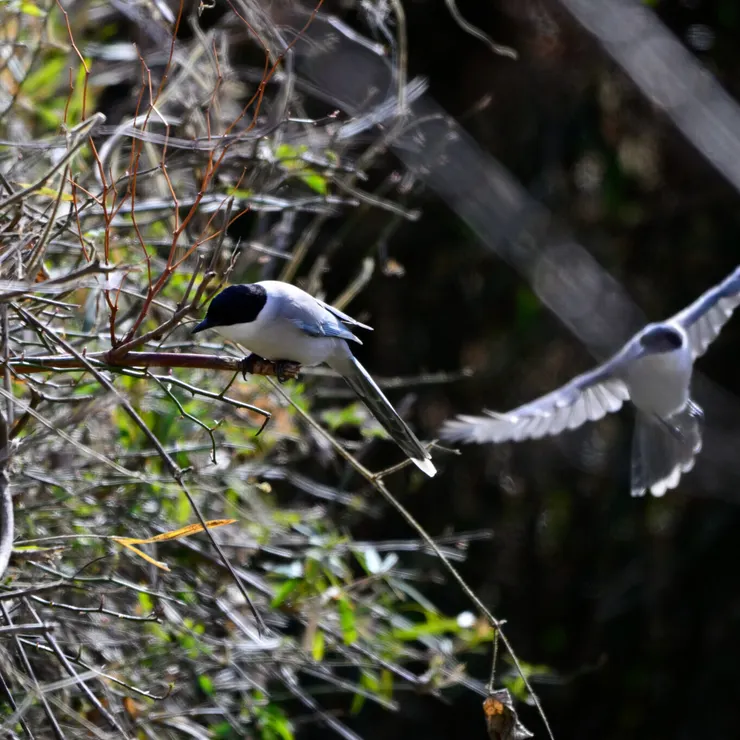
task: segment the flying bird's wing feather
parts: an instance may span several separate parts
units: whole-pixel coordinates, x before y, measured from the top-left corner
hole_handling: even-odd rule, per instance
[[[629,397],[628,387],[615,373],[631,355],[631,344],[611,360],[592,371],[580,375],[562,387],[538,399],[504,414],[485,410],[486,416],[460,416],[456,419],[447,421],[442,428],[441,437],[446,440],[473,443],[502,442],[512,440],[537,439],[547,435],[554,435],[566,429],[573,429],[588,421],[600,419],[608,413],[617,411]]]
[[[680,325],[687,333],[694,358],[701,356],[717,336],[736,308],[740,303],[740,268],[738,268],[723,281],[705,293],[693,303],[673,317],[671,321]]]

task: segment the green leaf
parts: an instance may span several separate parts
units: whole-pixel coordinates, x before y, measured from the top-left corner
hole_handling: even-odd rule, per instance
[[[24,95],[34,99],[37,103],[46,99],[51,96],[58,84],[66,63],[66,56],[60,52],[52,56],[38,69],[26,77],[22,89]]]
[[[214,686],[212,681],[210,677],[201,673],[198,677],[198,683],[200,688],[206,695],[211,696],[214,694]]]
[[[391,634],[395,639],[407,641],[411,641],[416,640],[423,636],[434,635],[439,635],[449,632],[457,633],[461,630],[458,623],[455,618],[439,618],[433,615],[429,615],[427,621],[405,629],[394,629]]]
[[[248,199],[252,197],[255,193],[250,189],[240,189],[232,187],[227,189],[227,193],[229,196],[233,196],[238,199]]]
[[[319,662],[323,660],[325,649],[325,640],[323,632],[317,630],[314,635],[312,649],[312,655],[315,661]]]
[[[182,491],[178,491],[175,505],[174,516],[175,522],[178,526],[182,526],[190,519],[191,513],[191,507],[186,495]]]
[[[221,722],[209,727],[209,731],[215,740],[227,740],[233,736],[232,727],[229,722]]]
[[[528,701],[529,695],[524,679],[521,675],[510,675],[502,677],[502,683],[511,693],[514,697],[521,701]],[[533,664],[521,661],[520,668],[523,675],[528,679],[534,676],[544,676],[551,675],[553,671],[549,666]]]
[[[143,614],[148,614],[152,612],[154,607],[153,600],[149,594],[140,592],[138,594],[138,599],[141,610]]]
[[[282,604],[288,596],[290,594],[296,589],[301,582],[299,579],[291,579],[282,583],[278,588],[271,602],[271,607],[275,608]]]
[[[368,690],[368,692],[379,693],[380,684],[376,676],[372,673],[368,671],[363,671],[360,677],[359,683],[361,687]],[[358,714],[364,705],[366,697],[362,694],[356,693],[353,698],[350,710],[351,714]]]
[[[381,671],[380,680],[379,693],[388,700],[392,700],[393,690],[393,675],[388,669],[384,669]]]
[[[301,180],[310,188],[321,195],[327,195],[328,189],[326,179],[311,169],[307,169],[307,174],[301,176]]]
[[[335,431],[342,426],[347,425],[349,426],[360,427],[366,419],[366,413],[363,406],[356,402],[340,409],[330,409],[322,412],[321,417],[324,422],[330,427],[331,431]]]
[[[353,644],[357,639],[358,635],[355,618],[354,609],[349,600],[345,597],[341,597],[338,602],[340,621],[340,625],[342,630],[344,643],[348,645]]]
[[[256,707],[254,711],[257,718],[257,723],[261,731],[262,740],[294,740],[294,735],[291,724],[281,709],[273,704],[271,704],[266,707]]]
[[[523,327],[530,326],[542,313],[540,302],[532,291],[527,288],[522,288],[517,291],[516,298],[516,306],[515,313],[517,323]]]
[[[155,622],[148,622],[146,626],[149,633],[163,643],[167,643],[172,641],[171,635],[159,624]]]
[[[506,676],[502,678],[502,683],[518,701],[526,702],[528,699],[528,692],[524,681],[521,676]]]
[[[78,68],[73,91],[70,96],[67,106],[67,125],[71,126],[79,123],[82,119],[83,104],[86,102],[88,106],[91,104],[91,91],[86,89],[85,82],[87,74],[85,67],[81,62]],[[91,59],[84,59],[89,71],[91,68]],[[84,99],[87,94],[87,100]]]
[[[359,693],[356,693],[353,698],[352,703],[350,709],[350,713],[354,715],[358,714],[361,710],[364,705],[365,701],[365,696]]]
[[[277,146],[275,150],[275,154],[278,160],[280,160],[285,166],[286,162],[283,160],[297,160],[303,152],[307,151],[308,147],[304,145],[297,147],[291,146],[293,145],[283,143]],[[299,163],[296,163],[292,166],[303,166]],[[292,163],[288,162],[286,163],[289,165]]]
[[[20,10],[23,14],[34,17],[45,17],[45,12],[34,4],[29,2],[23,2],[20,6]]]
[[[310,167],[306,166],[299,157],[308,149],[305,145],[294,147],[289,144],[279,144],[275,150],[275,154],[281,165],[285,170],[296,174],[311,189],[321,195],[326,195],[328,190],[326,178]]]

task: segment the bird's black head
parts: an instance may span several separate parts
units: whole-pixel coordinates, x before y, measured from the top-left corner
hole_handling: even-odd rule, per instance
[[[649,327],[641,337],[640,342],[643,348],[650,353],[664,353],[674,351],[681,348],[684,342],[684,336],[678,329],[669,325],[658,324]]]
[[[255,320],[265,305],[267,298],[266,288],[258,284],[242,284],[230,286],[214,297],[208,307],[205,319],[194,328],[193,333],[197,333],[206,329],[237,324],[248,323]]]

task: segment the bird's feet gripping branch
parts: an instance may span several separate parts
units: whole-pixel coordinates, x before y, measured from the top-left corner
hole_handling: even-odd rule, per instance
[[[263,358],[253,353],[242,359],[239,369],[245,380],[248,373],[251,374],[275,375],[277,379],[281,384],[290,379],[295,379],[299,373],[302,366],[298,363],[287,360],[270,361]]]

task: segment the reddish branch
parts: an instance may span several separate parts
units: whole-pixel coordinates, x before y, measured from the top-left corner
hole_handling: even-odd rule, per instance
[[[245,370],[251,374],[278,376],[278,368],[276,363],[251,356],[246,361],[238,358],[215,355],[154,352],[129,352],[120,358],[111,352],[86,353],[85,358],[88,362],[101,363],[110,367],[140,368],[151,367],[208,369],[233,372]],[[56,369],[86,369],[84,363],[72,355],[49,355],[11,360],[10,364],[14,372],[21,374],[29,374],[50,371]],[[282,368],[282,376],[289,378],[296,378],[301,368],[298,363],[289,363]]]

